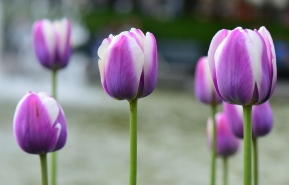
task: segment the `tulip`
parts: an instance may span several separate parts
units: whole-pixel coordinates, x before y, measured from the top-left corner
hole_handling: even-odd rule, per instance
[[[157,79],[157,72],[158,64],[156,40],[153,34],[148,31],[145,36],[142,31],[138,29],[133,28],[129,31],[122,32],[116,36],[110,35],[108,38],[104,39],[98,50],[99,61],[98,62],[102,85],[106,93],[113,98],[120,100],[128,99],[130,106],[130,174],[129,185],[137,185],[137,108],[137,103],[138,99],[147,96],[152,93],[155,87]]]
[[[207,57],[201,57],[198,61],[196,66],[195,77],[195,94],[197,99],[202,102],[206,104],[210,104],[212,109],[212,115],[214,116],[216,113],[216,106],[222,102],[222,101],[218,96],[215,90],[215,89],[210,72],[209,66],[208,59]],[[213,142],[211,161],[211,185],[215,185],[215,181],[216,151],[216,130],[215,121],[213,118],[213,139],[212,144]]]
[[[266,102],[260,105],[254,105],[252,108],[252,129],[253,137],[258,137],[267,135],[271,130],[273,125],[273,115],[271,107],[269,102]],[[243,113],[242,106],[224,103],[223,104],[225,113],[229,124],[232,131],[235,135],[237,137],[242,139],[243,137],[243,116],[242,118]]]
[[[213,83],[209,67],[208,58],[206,57],[201,57],[198,61],[196,66],[195,77],[195,94],[197,99],[202,102],[206,104],[218,104],[222,102],[222,101],[217,94]]]
[[[39,154],[40,158],[41,165],[42,179],[42,185],[48,185],[47,160],[46,153],[56,151],[64,147],[66,142],[67,132],[65,116],[63,110],[56,100],[50,96],[44,93],[37,93],[29,92],[20,100],[16,108],[14,116],[14,134],[17,142],[21,149],[26,152],[32,154]]]
[[[257,139],[258,137],[267,135],[271,130],[273,125],[273,115],[272,110],[268,101],[260,105],[254,105],[252,108],[252,125],[253,145],[254,173],[254,184],[257,185],[258,183],[258,152]],[[242,107],[238,105],[223,103],[224,107],[224,110],[229,124],[233,133],[239,138],[243,138],[243,122],[242,113],[243,115]]]
[[[239,141],[232,132],[228,123],[227,119],[227,115],[224,113],[217,113],[215,116],[216,121],[217,133],[217,152],[218,156],[225,157],[231,156],[232,155],[236,153],[239,147]],[[209,147],[211,147],[212,143],[213,124],[212,119],[213,118],[209,118],[207,124],[207,139]]]
[[[277,78],[276,61],[275,50],[271,36],[266,28],[262,27],[258,30],[243,29],[239,27],[233,30],[221,30],[215,34],[211,42],[208,53],[208,58],[213,81],[216,90],[220,98],[224,101],[228,103],[243,105],[244,119],[244,185],[251,185],[251,151],[252,129],[251,117],[252,111],[252,105],[261,104],[267,101],[273,93],[276,85]]]
[[[275,51],[272,39],[269,33],[264,26],[258,30],[251,31],[253,30],[237,28],[231,31],[229,30],[221,30],[212,39],[208,53],[208,58],[213,81],[217,92],[222,100],[229,103],[244,105],[262,104],[269,99],[275,89],[277,77]]]
[[[41,64],[45,67],[52,70],[57,70],[66,67],[69,61],[71,53],[71,47],[70,43],[71,39],[71,26],[69,20],[65,19],[60,20],[52,22],[46,19],[42,20],[36,21],[33,26],[32,35],[33,33],[33,39],[34,49],[37,57]]]
[[[217,134],[217,146],[216,144],[217,149],[217,153],[223,160],[223,168],[224,166],[223,174],[224,172],[223,179],[225,185],[226,185],[228,181],[228,157],[234,154],[238,151],[239,145],[239,140],[235,137],[230,128],[228,123],[226,114],[224,113],[218,113],[215,115]],[[213,122],[212,118],[209,118],[207,124],[207,142],[209,146],[209,148],[212,148],[213,128]]]
[[[28,153],[33,154],[43,154],[59,150],[65,145],[67,135],[66,122],[64,113],[61,107],[56,100],[44,93],[37,93],[29,92],[21,99],[16,108],[14,116],[14,134],[17,142],[21,149]]]
[[[98,61],[102,85],[107,94],[113,98],[121,100],[125,99],[130,100],[147,96],[152,93],[155,87],[157,79],[157,65],[158,61],[157,56],[157,47],[155,38],[153,34],[148,31],[145,36],[142,31],[138,29],[133,28],[129,31],[123,32],[116,36],[110,35],[108,38],[104,39],[98,50],[99,61]]]

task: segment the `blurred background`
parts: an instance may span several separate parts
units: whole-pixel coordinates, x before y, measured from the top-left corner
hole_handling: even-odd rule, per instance
[[[11,185],[23,185],[40,184],[40,166],[38,156],[27,154],[20,150],[14,138],[12,129],[13,117],[16,104],[28,90],[51,92],[51,74],[38,63],[32,47],[31,29],[34,22],[39,19],[47,18],[52,20],[67,17],[72,21],[72,43],[74,50],[69,66],[60,71],[58,77],[58,98],[65,111],[68,125],[68,139],[65,148],[59,152],[59,185],[93,185],[97,184],[116,185],[128,184],[129,166],[129,106],[127,102],[112,100],[103,90],[99,78],[97,50],[103,39],[110,34],[117,34],[132,27],[138,28],[145,32],[152,32],[157,38],[159,62],[159,74],[156,90],[149,96],[139,100],[138,145],[138,185],[153,185],[204,185],[209,183],[210,161],[210,152],[206,144],[206,123],[210,112],[210,108],[196,101],[193,91],[194,69],[198,58],[207,54],[209,44],[215,33],[221,29],[233,29],[238,26],[253,29],[265,26],[271,33],[275,44],[278,73],[278,83],[271,101],[274,114],[274,128],[268,137],[260,139],[260,184],[265,185],[273,184],[289,185],[288,135],[289,89],[288,79],[289,73],[289,1],[285,0],[41,0],[0,0],[0,85],[0,142],[0,184]],[[242,171],[243,167],[242,146],[239,153],[230,160],[230,184],[241,185],[243,177]],[[221,161],[219,161],[217,182],[221,185]],[[218,110],[223,111],[221,105]]]

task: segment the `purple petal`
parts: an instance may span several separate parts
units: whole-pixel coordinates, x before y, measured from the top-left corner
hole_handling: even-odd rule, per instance
[[[257,31],[261,34],[261,35],[263,38],[266,45],[267,53],[269,61],[270,68],[271,70],[271,75],[270,73],[272,80],[271,91],[270,96],[272,95],[276,86],[277,78],[277,73],[276,60],[276,56],[275,49],[272,38],[268,30],[263,26]]]
[[[147,96],[152,93],[156,85],[158,73],[158,60],[157,47],[156,40],[153,34],[149,32],[147,32],[146,35],[146,37],[144,45],[144,65],[143,72],[144,76],[143,83],[143,87],[141,97],[143,97]]]
[[[225,115],[226,113],[227,121],[232,131],[235,136],[241,139],[243,138],[243,111],[242,106],[238,105],[230,104],[224,102],[223,105]]]
[[[258,105],[253,106],[252,111],[252,123],[253,135],[256,137],[263,136],[267,134],[271,131],[273,124],[273,115],[269,102],[265,102],[264,104]]]
[[[252,66],[253,60],[258,53],[255,48],[251,41],[244,31],[234,29],[219,46],[215,54],[216,76],[216,80],[218,85],[218,89],[220,94],[224,99],[223,100],[229,103],[242,104],[246,105],[251,103],[255,85],[255,81]],[[257,54],[255,55],[251,55],[252,53]],[[256,61],[260,63],[260,60]]]
[[[52,124],[51,124],[49,115],[45,107],[37,95],[38,94],[31,93],[25,96],[19,103],[16,110],[14,118],[14,133],[17,141],[20,147],[25,151],[32,154],[38,154],[45,153],[49,152],[53,150],[56,144],[57,140],[57,129],[52,128]]]
[[[50,68],[54,59],[54,49],[56,44],[55,41],[53,27],[50,21],[46,20],[42,20],[42,21],[35,22],[33,26],[33,41],[35,53],[39,60],[45,67]]]
[[[105,77],[106,79],[104,67],[105,66],[105,62],[107,59],[107,54],[108,48],[111,42],[113,37],[112,38],[108,38],[104,39],[101,45],[98,49],[98,57],[99,55],[98,65],[100,73],[101,81],[103,87],[107,94],[109,94],[111,96],[107,88],[106,82]]]
[[[208,58],[206,57],[201,57],[197,63],[196,67],[195,76],[195,94],[197,99],[204,103],[209,104],[217,104],[222,102],[215,90],[215,88],[212,79],[209,67]]]
[[[232,155],[236,153],[239,147],[239,140],[234,136],[229,127],[226,116],[224,113],[219,113],[215,115],[217,131],[217,153],[219,156],[226,157]],[[207,135],[208,142],[210,147],[211,147],[212,134],[213,128],[212,121],[211,118],[208,122],[207,127],[208,134]]]
[[[66,19],[62,19],[64,20],[53,22],[54,33],[56,38],[55,37],[56,42],[55,53],[55,62],[58,68],[61,68],[66,67],[69,61],[71,54],[71,39],[70,41],[71,35],[71,27],[70,22]]]
[[[144,44],[145,44],[144,42],[146,38],[142,31],[139,29],[131,28],[130,33],[132,33],[138,44],[142,50],[143,52],[144,50],[144,46],[145,48]]]
[[[108,48],[107,60],[104,63],[104,67],[105,81],[106,85],[109,95],[117,99],[132,99],[136,97],[138,90],[140,79],[141,73],[143,69],[144,62],[144,58],[143,53],[141,49],[134,39],[128,36],[123,35],[119,35],[114,37]]]
[[[65,116],[63,111],[61,107],[59,106],[60,111],[58,116],[53,127],[59,129],[58,132],[57,142],[53,150],[54,151],[61,150],[59,149],[63,148],[66,142],[67,136],[67,129]]]
[[[226,157],[232,155],[236,153],[239,147],[239,142],[237,138],[235,137],[231,131],[227,122],[225,114],[218,114],[216,115],[217,131],[217,154],[220,156]]]
[[[214,36],[210,44],[209,50],[208,53],[208,59],[211,73],[214,85],[215,85],[216,90],[222,100],[222,98],[219,92],[217,83],[216,78],[216,74],[215,57],[215,53],[217,49],[219,46],[231,31],[223,29],[223,30],[218,31]]]

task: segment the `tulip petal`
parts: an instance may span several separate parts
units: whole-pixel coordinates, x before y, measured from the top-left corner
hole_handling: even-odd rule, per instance
[[[153,34],[149,32],[147,32],[146,35],[146,37],[144,45],[144,75],[143,88],[141,96],[142,97],[149,96],[147,95],[151,94],[154,89],[156,85],[158,72],[158,57],[156,40]]]
[[[141,30],[139,29],[131,28],[130,33],[132,33],[138,44],[141,48],[144,53],[144,44],[145,36]]]
[[[215,57],[215,53],[218,47],[223,41],[231,31],[223,29],[223,30],[218,31],[213,38],[210,44],[209,50],[208,53],[208,59],[211,73],[213,81],[213,82],[215,85],[216,91],[222,99],[221,95],[220,95],[216,79],[216,74]]]
[[[271,70],[271,76],[272,80],[271,91],[270,95],[272,95],[276,86],[277,79],[277,75],[276,58],[275,49],[272,38],[268,30],[263,26],[257,31],[260,33],[264,40],[266,45],[267,53]]]
[[[225,101],[229,103],[246,104],[250,104],[252,100],[252,96],[254,92],[255,83],[254,78],[254,72],[259,74],[260,72],[257,68],[258,63],[261,63],[258,57],[259,52],[258,51],[253,44],[252,41],[243,30],[235,29],[229,34],[219,46],[215,54],[216,75],[216,79],[218,86],[219,92],[222,97],[226,97]],[[259,60],[257,62],[253,60]]]
[[[46,95],[47,94],[40,92],[42,93],[38,93],[38,95],[42,103],[45,107],[48,112],[47,111],[50,121],[51,124],[55,124],[54,123],[57,118],[59,114],[59,108],[57,103],[55,99]]]
[[[196,66],[195,75],[195,95],[197,99],[204,103],[209,104],[221,103],[222,102],[215,90],[215,89],[211,75],[209,66],[208,59],[207,57],[201,57],[198,61]]]
[[[104,73],[106,78],[104,79],[106,84],[109,95],[118,99],[132,99],[136,97],[138,90],[140,78],[144,62],[144,57],[141,49],[137,43],[134,39],[128,36],[123,35],[119,35],[114,37],[110,45],[108,50],[107,59],[104,64]]]
[[[25,151],[29,153],[36,154],[46,153],[52,151],[57,141],[55,136],[57,135],[57,131],[51,129],[51,125],[49,115],[48,115],[45,107],[43,106],[41,101],[37,95],[32,93],[28,93],[30,94],[21,102],[20,108],[18,108],[18,113],[15,117],[14,124],[14,131],[16,139],[20,147]]]
[[[67,136],[67,128],[64,114],[61,110],[61,112],[58,117],[56,121],[56,123],[53,128],[56,129],[57,129],[57,142],[53,150],[54,151],[56,151],[60,149],[65,145]]]
[[[226,113],[227,121],[231,129],[235,136],[241,139],[243,138],[243,110],[242,106],[238,105],[231,104],[225,103],[223,103],[224,111],[225,115]]]
[[[264,104],[258,105],[253,106],[252,111],[252,125],[253,135],[256,137],[263,136],[267,134],[271,131],[273,124],[273,115],[272,110],[270,106],[269,102],[265,102]]]
[[[107,91],[107,87],[105,79],[105,72],[104,67],[107,56],[107,51],[110,43],[111,43],[113,37],[114,36],[110,35],[111,38],[108,38],[104,39],[101,45],[98,49],[98,54],[99,58],[98,63],[100,73],[101,81],[103,87],[106,92],[107,93],[111,96],[108,90]]]
[[[71,53],[71,47],[70,43],[71,43],[70,37],[71,31],[71,27],[70,22],[66,19],[62,19],[64,20],[53,22],[54,33],[56,37],[56,46],[55,50],[56,54],[56,58],[57,62],[62,62],[62,67],[65,67],[68,63]]]
[[[33,30],[33,40],[35,52],[37,56],[41,62],[45,67],[49,67],[51,66],[54,59],[53,57],[55,53],[54,49],[56,45],[56,41],[55,40],[53,27],[51,22],[47,20],[44,20],[34,23]]]

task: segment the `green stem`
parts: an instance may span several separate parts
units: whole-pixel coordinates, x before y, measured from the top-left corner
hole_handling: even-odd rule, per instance
[[[223,157],[223,183],[224,185],[228,185],[228,157]]]
[[[57,99],[57,92],[56,94],[57,90],[57,70],[52,70],[52,95],[54,99]]]
[[[51,157],[51,185],[56,185],[57,183],[57,154],[56,152],[52,152]],[[52,70],[52,96],[55,98],[53,99],[57,99],[57,70]]]
[[[216,121],[215,119],[216,109],[218,107],[214,104],[211,105],[212,109],[211,114],[212,112],[213,128],[212,145],[211,162],[211,183],[209,184],[214,185],[215,185],[216,168],[216,154],[217,137]]]
[[[40,157],[41,168],[42,180],[42,185],[48,185],[48,178],[47,163],[47,155],[45,154],[41,154],[39,155]]]
[[[252,174],[251,167],[251,151],[252,133],[252,126],[251,119],[252,109],[252,105],[244,105],[243,107],[244,125],[244,185],[251,185],[252,180],[251,179],[251,172]]]
[[[253,172],[254,174],[254,185],[258,185],[258,151],[257,138],[255,137],[253,137],[253,154],[254,164],[253,162],[254,166],[254,170],[253,168],[254,172]]]
[[[129,185],[136,185],[137,183],[137,103],[138,99],[134,99],[129,102],[130,104],[130,178]]]

